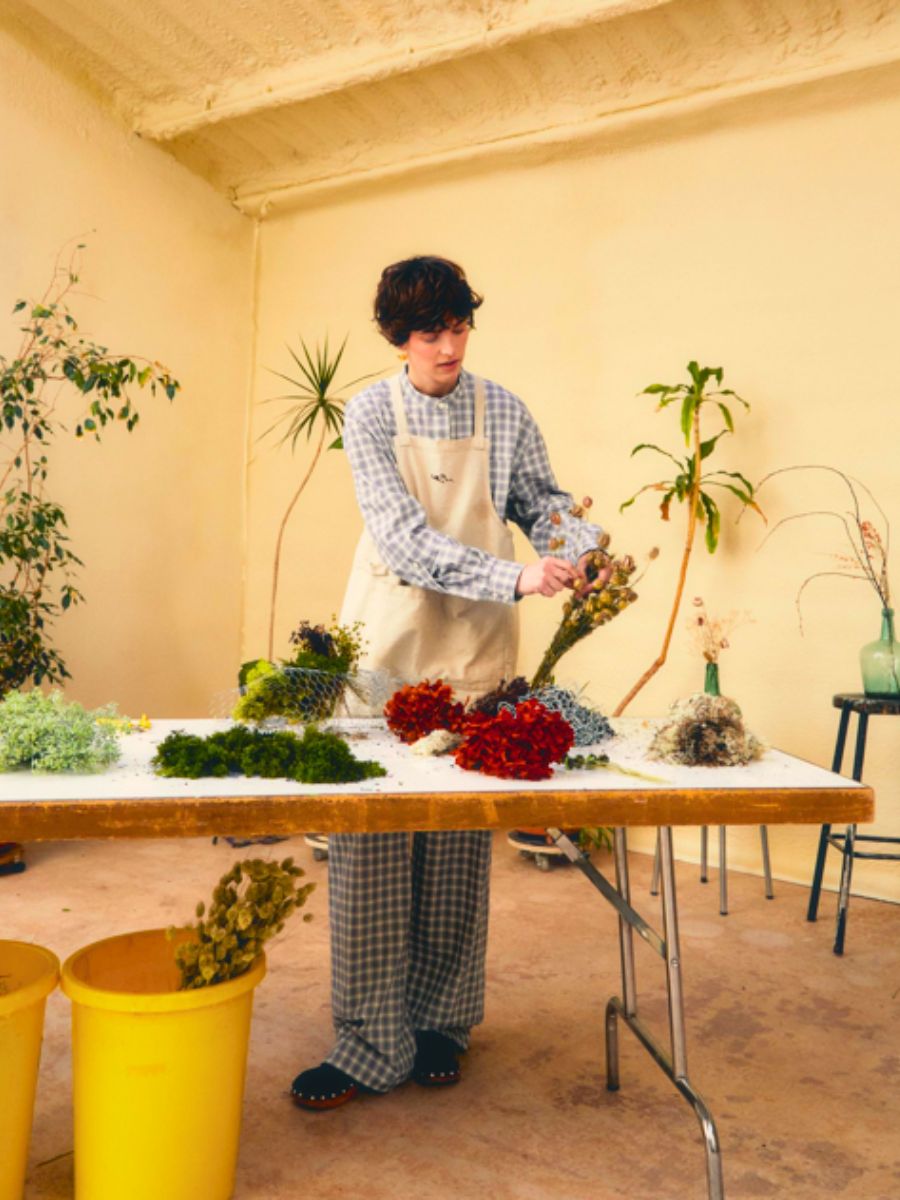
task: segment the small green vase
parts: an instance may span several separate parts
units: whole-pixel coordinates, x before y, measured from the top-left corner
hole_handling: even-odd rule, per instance
[[[884,608],[882,612],[882,626],[880,638],[864,646],[860,652],[860,662],[865,695],[876,697],[895,697],[900,695],[900,645],[896,642],[894,634],[894,609]]]
[[[718,662],[707,662],[706,665],[704,692],[715,697],[720,695]]]

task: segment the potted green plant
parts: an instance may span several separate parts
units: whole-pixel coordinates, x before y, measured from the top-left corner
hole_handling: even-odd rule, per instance
[[[722,489],[737,497],[743,507],[762,513],[756,501],[754,487],[741,472],[726,470],[704,471],[704,463],[712,454],[721,438],[734,432],[733,416],[725,398],[737,401],[749,410],[749,403],[732,390],[722,388],[723,368],[700,367],[695,360],[687,364],[689,382],[670,385],[654,383],[640,393],[659,396],[658,408],[663,409],[674,403],[680,404],[680,429],[690,453],[682,459],[653,443],[640,443],[632,449],[632,456],[647,449],[669,459],[677,469],[672,477],[646,484],[620,506],[620,512],[632,505],[639,496],[649,491],[661,493],[660,516],[668,522],[673,499],[685,505],[686,513],[685,539],[673,600],[660,651],[657,656],[616,708],[613,715],[620,716],[637,694],[666,662],[686,582],[688,568],[698,526],[704,526],[707,550],[714,554],[719,540],[721,513],[710,488]],[[701,432],[701,416],[711,406],[717,408],[724,426],[710,437],[704,438]],[[711,380],[719,386],[717,390],[710,390]]]
[[[5,448],[0,457],[0,695],[27,683],[58,682],[69,675],[63,656],[53,644],[51,626],[62,613],[85,598],[73,581],[81,560],[70,546],[65,508],[49,494],[50,446],[59,435],[92,436],[99,441],[105,427],[120,423],[131,433],[140,419],[133,397],[134,390],[162,391],[171,401],[180,385],[161,364],[116,353],[79,335],[77,323],[65,302],[78,280],[74,258],[64,267],[58,263],[45,294],[36,303],[20,299],[12,309],[20,318],[21,343],[13,359],[0,355],[0,408]],[[84,404],[73,412],[70,426],[65,412],[74,395]]]

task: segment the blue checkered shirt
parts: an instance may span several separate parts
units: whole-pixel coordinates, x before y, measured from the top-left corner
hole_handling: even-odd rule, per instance
[[[393,442],[397,430],[388,380],[380,380],[357,395],[346,405],[343,441],[352,472],[358,502],[367,528],[386,566],[408,584],[470,598],[512,603],[516,600],[515,587],[523,565],[504,560],[453,539],[429,526],[423,506],[410,495],[399,472]],[[559,488],[550,465],[544,441],[535,421],[519,398],[492,381],[485,380],[485,431],[490,443],[489,467],[491,492],[497,513],[521,527],[539,555],[556,554],[574,563],[582,553],[596,546],[601,528],[568,515],[574,498]],[[410,433],[420,438],[457,439],[474,435],[474,376],[463,370],[455,389],[441,398],[420,393],[403,373],[401,386]],[[563,548],[550,551],[549,540],[562,535],[566,540]],[[554,526],[549,517],[556,512],[561,514],[561,523]]]

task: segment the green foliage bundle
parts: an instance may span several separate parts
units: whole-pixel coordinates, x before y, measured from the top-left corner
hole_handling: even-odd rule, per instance
[[[80,704],[67,702],[57,689],[48,695],[34,689],[28,693],[10,692],[0,703],[0,771],[24,769],[57,772],[99,772],[120,758],[120,752],[114,725],[104,723],[117,715],[114,704],[94,711],[85,710]]]
[[[70,675],[62,657],[52,643],[49,627],[65,610],[84,599],[72,580],[81,561],[70,547],[65,510],[45,494],[49,468],[48,448],[56,434],[69,431],[60,418],[60,410],[73,391],[83,397],[84,411],[75,414],[74,437],[90,434],[99,442],[101,429],[120,421],[130,433],[140,418],[131,396],[134,388],[160,390],[172,400],[180,385],[162,365],[116,354],[78,335],[78,326],[64,300],[78,280],[71,260],[67,268],[57,266],[51,283],[40,302],[17,301],[12,312],[23,313],[22,340],[14,359],[0,355],[0,420],[7,441],[0,454],[0,694],[28,683],[57,682]]]
[[[656,444],[640,442],[631,452],[632,456],[643,450],[651,450],[670,460],[678,470],[672,478],[647,484],[620,506],[620,511],[630,506],[643,493],[649,490],[663,493],[660,509],[662,520],[669,520],[671,500],[689,501],[693,516],[705,526],[705,543],[710,554],[716,550],[720,533],[721,515],[715,499],[703,486],[721,488],[735,495],[743,504],[762,514],[755,500],[754,487],[744,475],[737,471],[718,470],[704,474],[702,464],[713,452],[721,437],[734,432],[734,420],[730,409],[722,397],[732,398],[749,410],[750,404],[731,389],[706,390],[711,379],[721,386],[724,373],[722,368],[701,367],[693,360],[687,367],[691,382],[676,385],[650,384],[641,394],[659,395],[658,410],[680,401],[680,428],[687,447],[694,444],[692,453],[681,459]],[[702,439],[700,435],[701,410],[712,403],[717,407],[724,426],[710,438]]]
[[[333,620],[328,628],[303,621],[290,637],[291,644],[297,648],[293,655],[277,664],[265,659],[244,663],[239,676],[239,683],[244,691],[231,713],[235,720],[259,721],[276,716],[299,722],[324,720],[332,716],[358,663],[362,645],[361,622],[343,627]]]
[[[219,881],[208,910],[202,901],[196,908],[198,924],[189,927],[197,937],[176,947],[175,958],[181,973],[180,989],[185,990],[209,986],[239,976],[247,971],[262,952],[265,942],[282,930],[286,920],[295,911],[304,906],[316,884],[296,885],[305,873],[290,857],[279,863],[256,859],[237,862]],[[178,931],[170,928],[169,936],[174,937]],[[303,921],[312,920],[311,915],[306,914]]]
[[[160,743],[153,761],[157,773],[163,776],[188,778],[223,777],[230,774],[289,779],[303,783],[333,783],[356,782],[366,778],[383,776],[387,771],[376,762],[358,760],[345,740],[334,734],[307,725],[302,738],[286,731],[266,732],[236,726],[225,731],[202,737],[174,731]]]

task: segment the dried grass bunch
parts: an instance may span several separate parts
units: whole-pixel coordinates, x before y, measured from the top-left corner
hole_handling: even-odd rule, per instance
[[[197,937],[175,948],[175,958],[181,973],[180,989],[194,989],[208,986],[234,978],[246,972],[261,954],[265,943],[281,930],[290,915],[305,904],[316,884],[296,885],[306,872],[295,865],[291,857],[280,862],[252,859],[237,862],[219,881],[208,909],[202,901],[196,908],[197,924],[189,927]],[[173,937],[180,931],[169,929],[169,936]],[[302,919],[307,922],[313,918],[308,914]]]
[[[711,616],[706,609],[704,600],[698,596],[693,599],[693,605],[696,610],[687,623],[695,648],[700,652],[707,663],[718,663],[721,651],[730,648],[729,635],[737,628],[751,620],[747,613],[733,610],[723,616]]]
[[[826,509],[805,511],[782,518],[771,530],[763,544],[780,528],[791,521],[812,517],[828,517],[840,522],[846,540],[845,549],[831,554],[835,569],[815,572],[802,581],[795,598],[799,624],[802,632],[801,598],[807,586],[815,580],[825,577],[848,578],[867,582],[878,595],[882,609],[891,609],[891,592],[889,576],[890,526],[886,515],[870,490],[860,481],[836,468],[820,463],[781,468],[764,477],[757,486],[757,492],[770,480],[777,476],[797,471],[823,471],[836,476],[841,480],[849,495],[850,508],[845,511]],[[861,492],[876,510],[881,523],[881,528],[863,512]]]

